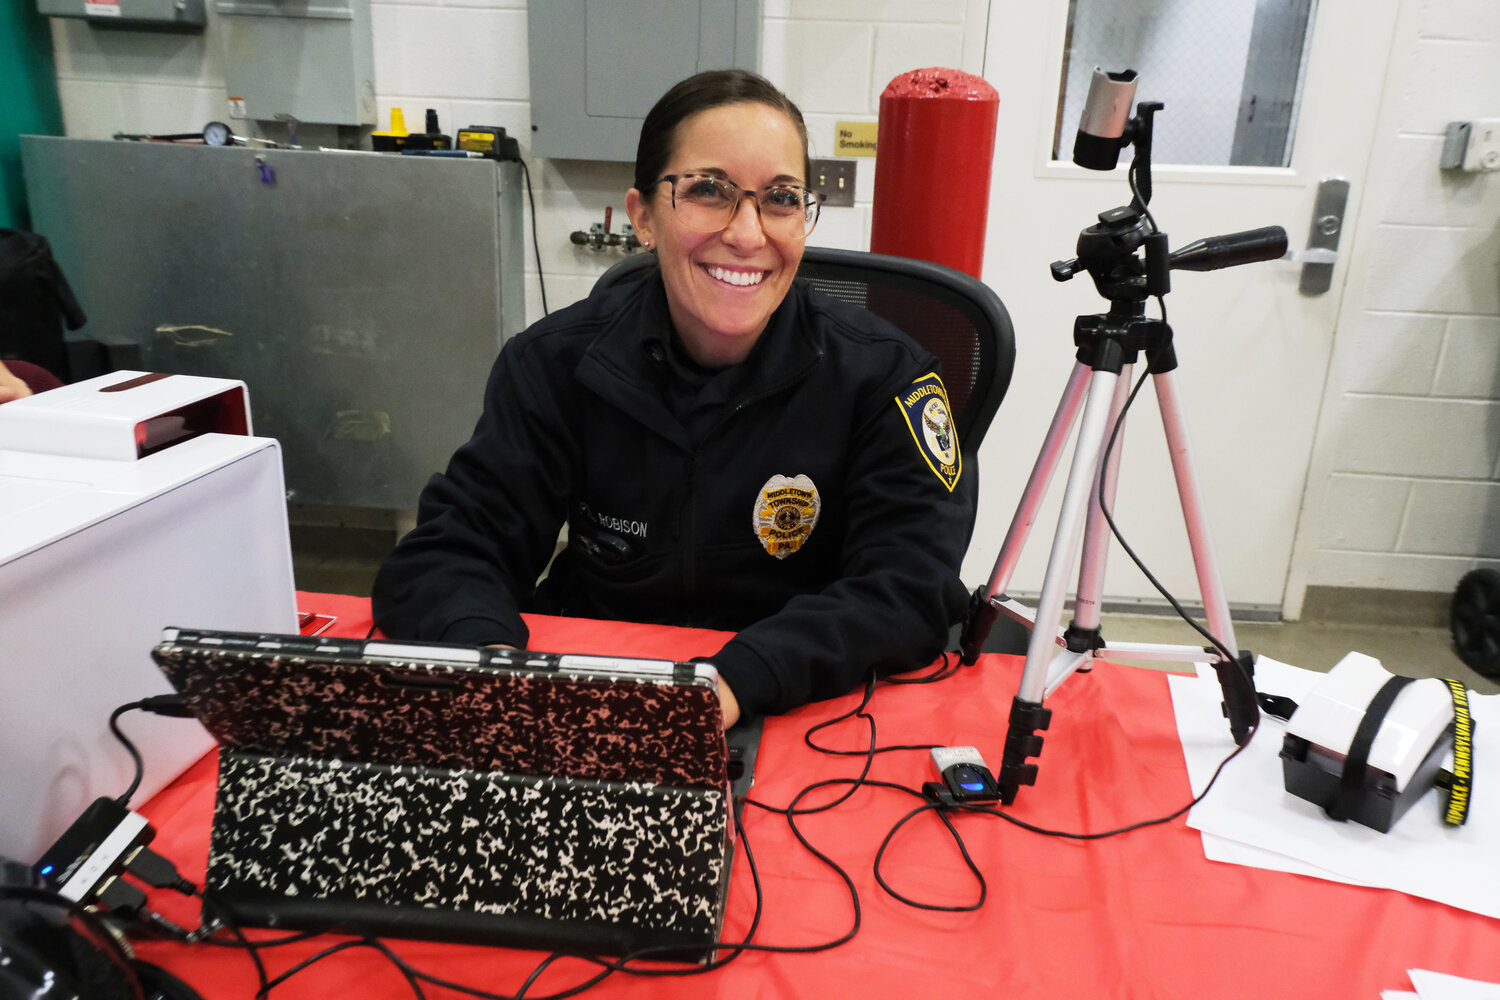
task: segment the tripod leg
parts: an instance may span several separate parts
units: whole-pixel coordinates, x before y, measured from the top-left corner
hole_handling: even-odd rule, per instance
[[[1180,407],[1172,371],[1153,373],[1153,387],[1157,396],[1209,631],[1231,657],[1227,662],[1220,653],[1213,662],[1225,697],[1224,707],[1235,743],[1242,744],[1258,718],[1251,663],[1248,656],[1242,656],[1237,645],[1190,453],[1185,422]]]
[[[1078,557],[1085,512],[1091,495],[1091,483],[1097,471],[1102,437],[1109,418],[1118,373],[1105,369],[1092,372],[1069,475],[1037,610],[1019,690],[1012,704],[998,783],[1002,804],[1012,804],[1020,786],[1034,784],[1038,766],[1027,761],[1040,753],[1043,740],[1035,733],[1050,724],[1050,711],[1042,706],[1056,642],[1056,627],[1060,620],[1068,581]],[[1084,655],[1066,650],[1058,656],[1062,668],[1059,681],[1086,659]]]
[[[961,637],[962,663],[973,664],[982,650],[998,612],[998,603],[1006,592],[1022,553],[1042,500],[1054,474],[1066,440],[1082,405],[1088,384],[1089,367],[1078,361],[1070,375],[998,556],[986,588],[973,596]]]
[[[1089,367],[1078,361],[1072,371],[1002,546],[988,585],[987,596],[992,598],[1006,592],[1047,488],[1059,462],[1066,439],[1073,426],[1088,389]]]
[[[1117,425],[1122,429],[1110,452],[1103,476],[1095,475],[1084,533],[1083,549],[1073,622],[1069,629],[1070,647],[1075,649],[1087,641],[1089,650],[1100,648],[1099,629],[1106,563],[1111,539],[1108,524],[1104,517],[1101,502],[1113,507],[1124,442],[1122,413],[1131,389],[1133,365],[1128,363],[1123,368],[1114,392],[1110,414],[1101,439],[1106,448]]]
[[[1078,561],[1085,512],[1091,499],[1105,432],[1113,405],[1114,388],[1120,378],[1116,372],[1093,371],[1071,466],[1036,613],[1037,626],[1032,633],[1018,697],[1031,702],[1041,702],[1049,684],[1048,667],[1056,640],[1055,628],[1061,619],[1068,581]]]

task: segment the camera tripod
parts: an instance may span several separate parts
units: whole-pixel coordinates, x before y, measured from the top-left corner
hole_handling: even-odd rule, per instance
[[[1143,103],[1133,125],[1140,151],[1132,168],[1135,196],[1130,205],[1105,211],[1079,235],[1076,258],[1052,264],[1053,277],[1060,282],[1086,270],[1110,305],[1107,313],[1076,317],[1074,330],[1077,358],[986,587],[975,591],[962,639],[963,663],[973,664],[996,617],[1002,613],[1031,628],[1024,670],[1011,710],[998,783],[1003,804],[1012,804],[1020,786],[1034,784],[1043,740],[1037,733],[1051,723],[1044,699],[1102,652],[1169,661],[1197,662],[1208,659],[1218,675],[1233,738],[1238,745],[1249,736],[1258,714],[1250,654],[1239,651],[1208,531],[1174,379],[1177,363],[1169,324],[1145,317],[1144,300],[1167,293],[1171,269],[1208,270],[1282,257],[1286,250],[1285,231],[1272,227],[1199,240],[1172,253],[1145,208],[1149,197],[1149,118],[1161,105]],[[1106,447],[1121,428],[1134,367],[1143,353],[1157,398],[1212,646],[1104,642],[1100,628],[1100,606],[1110,534],[1105,511],[1113,505],[1120,460],[1118,447]],[[1042,588],[1034,613],[1005,594],[1074,422],[1080,425]],[[1059,628],[1070,573],[1076,564],[1079,570],[1073,619],[1066,629]]]

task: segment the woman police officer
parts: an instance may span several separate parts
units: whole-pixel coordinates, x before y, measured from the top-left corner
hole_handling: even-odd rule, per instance
[[[645,118],[627,211],[642,244],[658,256],[659,275],[602,291],[547,317],[507,342],[493,368],[474,435],[422,491],[416,525],[381,566],[372,594],[376,622],[389,637],[525,647],[525,611],[718,628],[738,632],[714,655],[726,723],[850,691],[870,672],[915,668],[936,657],[967,602],[957,572],[973,526],[976,475],[963,467],[934,357],[888,323],[793,281],[821,199],[808,189],[807,131],[797,107],[767,81],[746,71],[700,73],[671,88]],[[565,521],[569,542],[538,584]]]

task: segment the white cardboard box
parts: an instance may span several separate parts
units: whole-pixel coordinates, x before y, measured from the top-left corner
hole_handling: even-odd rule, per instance
[[[108,730],[108,715],[119,705],[172,690],[149,656],[164,626],[180,626],[274,632],[298,631],[280,448],[275,440],[212,432],[182,440],[141,458],[131,454],[137,425],[154,426],[192,402],[244,385],[228,380],[175,376],[111,394],[102,404],[87,395],[140,373],[116,373],[0,406],[0,505],[0,854],[30,863],[94,800],[124,793],[134,773],[129,755]],[[138,806],[207,751],[214,742],[196,721],[130,712],[119,723],[145,758],[145,776],[131,803]]]

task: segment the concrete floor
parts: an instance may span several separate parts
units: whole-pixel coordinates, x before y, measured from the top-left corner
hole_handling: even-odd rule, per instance
[[[1500,682],[1482,677],[1464,664],[1453,651],[1448,628],[1315,620],[1294,622],[1251,622],[1234,624],[1238,646],[1288,664],[1311,670],[1327,671],[1349,652],[1359,652],[1375,657],[1392,673],[1415,677],[1449,677],[1461,680],[1475,693],[1500,694]],[[1105,614],[1102,623],[1105,639],[1118,641],[1203,644],[1200,635],[1179,620],[1149,615]]]

